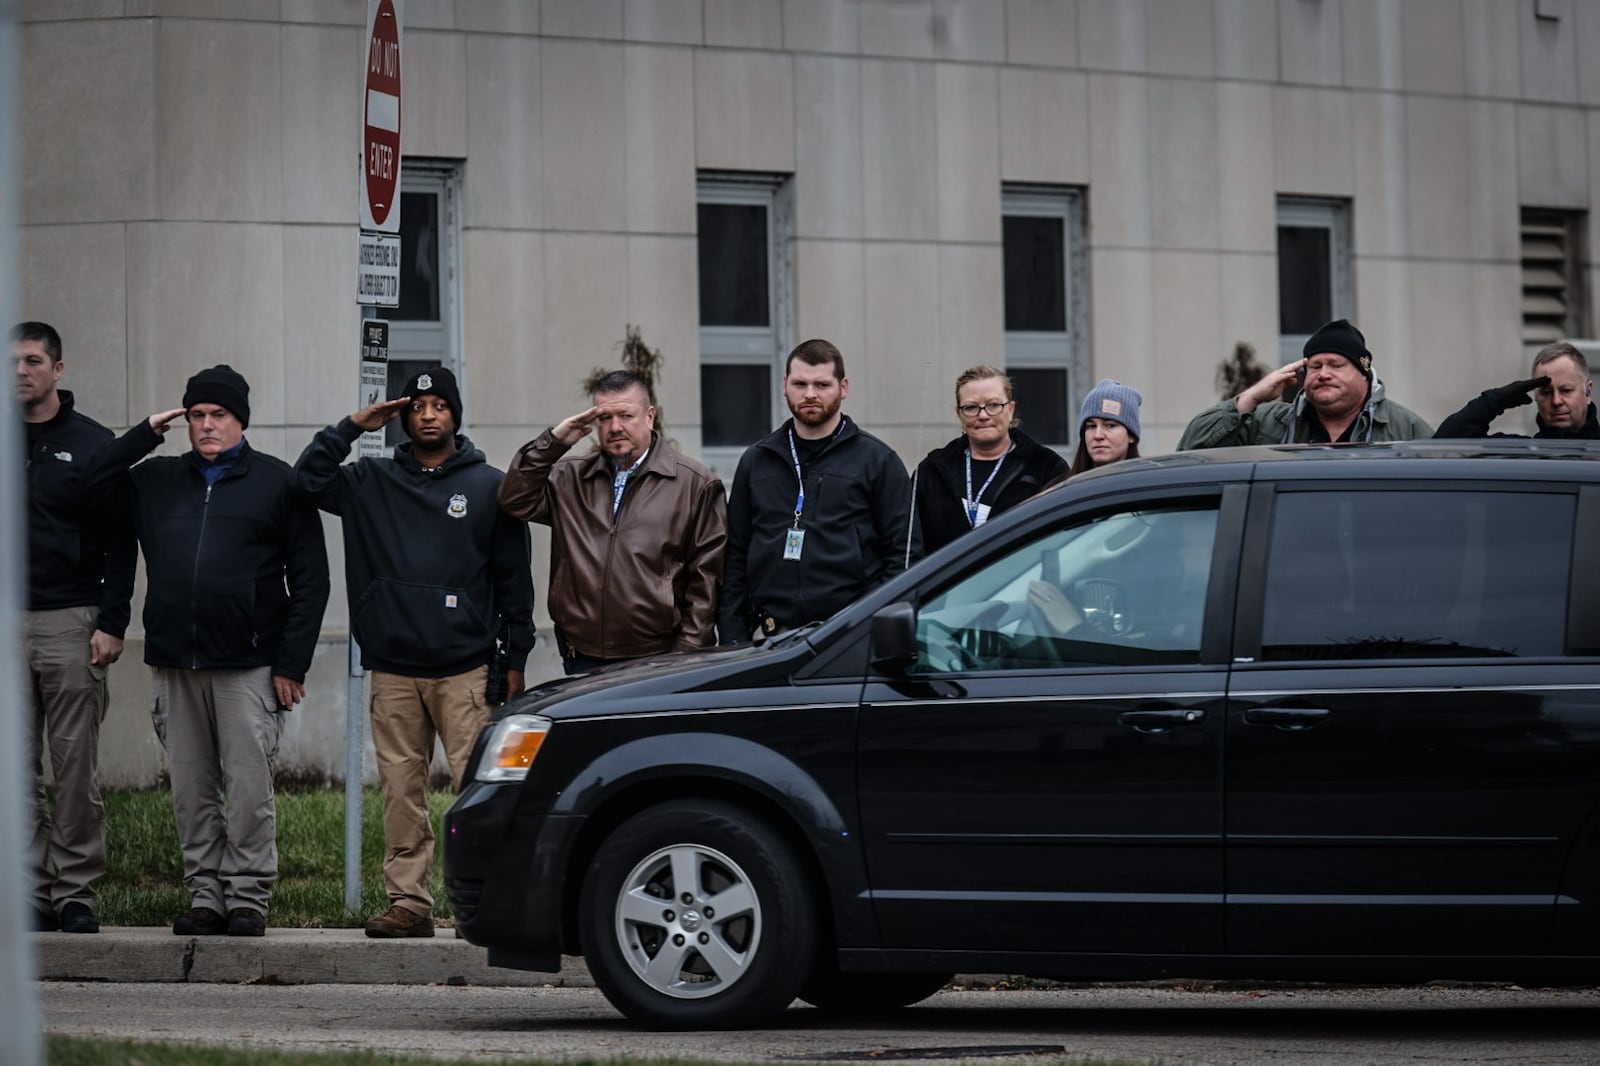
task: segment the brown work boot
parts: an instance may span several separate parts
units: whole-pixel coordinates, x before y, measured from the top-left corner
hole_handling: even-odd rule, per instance
[[[434,937],[435,929],[432,918],[393,904],[387,912],[365,922],[365,932],[368,937],[383,938]]]

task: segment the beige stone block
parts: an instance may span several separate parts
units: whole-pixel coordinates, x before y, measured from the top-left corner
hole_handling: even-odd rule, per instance
[[[17,164],[19,184],[17,207],[20,223],[77,222],[152,218],[156,213],[156,166],[154,76],[155,32],[151,23],[75,21],[24,25],[17,31]]]
[[[463,234],[462,288],[470,313],[462,316],[464,385],[472,396],[471,423],[495,425],[532,425],[551,424],[578,409],[565,381],[552,381],[547,374],[545,295],[547,290],[545,237],[537,233],[501,230],[468,229]]]
[[[1587,140],[1589,155],[1589,171],[1591,183],[1591,203],[1600,204],[1600,114],[1588,111],[1585,116],[1587,127]],[[1590,249],[1600,248],[1600,210],[1590,210],[1587,215],[1589,228],[1588,237]],[[1600,315],[1591,315],[1591,331],[1600,328]],[[1589,307],[1593,309],[1600,308],[1600,303],[1590,302]]]
[[[1410,350],[1411,381],[1402,394],[1397,388],[1396,400],[1431,420],[1454,410],[1486,385],[1479,385],[1461,372],[1462,363],[1473,358],[1475,321],[1470,309],[1474,294],[1473,267],[1465,262],[1438,260],[1415,260],[1409,264],[1412,304]],[[1381,375],[1389,375],[1389,370],[1375,359],[1375,367]]]
[[[985,66],[940,64],[936,73],[939,234],[942,240],[997,242],[1000,238],[1000,180],[999,169],[998,88],[995,70]]]
[[[621,235],[548,233],[544,238],[544,361],[546,365],[546,394],[559,404],[576,399],[582,379],[594,366],[609,364],[617,352],[615,346],[624,339],[628,313],[628,264],[627,239]]]
[[[861,75],[859,60],[827,56],[797,56],[794,61],[796,122],[795,231],[799,237],[858,237],[863,231],[863,181]]]
[[[1219,312],[1218,325],[1221,348],[1212,364],[1213,377],[1219,362],[1231,357],[1237,342],[1249,343],[1255,350],[1256,357],[1264,366],[1273,367],[1279,364],[1279,322],[1277,260],[1275,252],[1236,252],[1223,254],[1218,258],[1219,280]],[[1213,378],[1203,393],[1196,393],[1189,417],[1198,412],[1205,401],[1221,399]]]
[[[1350,93],[1330,90],[1285,87],[1276,89],[1274,101],[1274,165],[1278,189],[1282,193],[1349,197],[1353,194],[1355,163],[1350,153],[1330,152],[1327,146],[1350,143],[1352,132],[1350,113]]]
[[[1519,263],[1472,263],[1470,267],[1471,296],[1468,304],[1472,328],[1470,347],[1462,353],[1461,373],[1456,382],[1462,393],[1454,402],[1457,407],[1485,388],[1520,377],[1531,361],[1524,359],[1521,333],[1522,273]],[[1439,418],[1428,416],[1436,424]]]
[[[1600,67],[1588,59],[1600,53],[1600,5],[1592,3],[1575,4],[1575,25],[1578,55],[1585,58],[1578,64],[1579,102],[1590,107],[1600,105]]]
[[[300,22],[323,24],[351,25],[364,29],[367,4],[362,0],[281,0],[280,19],[286,23]],[[411,5],[407,4],[403,30],[409,30],[413,24]]]
[[[1092,333],[1090,381],[1110,376],[1143,390],[1157,372],[1155,341],[1155,309],[1153,285],[1153,254],[1146,250],[1096,247],[1090,249],[1090,275],[1094,280],[1090,296]]]
[[[819,336],[831,340],[845,357],[847,374],[855,376],[867,351],[866,315],[867,293],[865,245],[855,241],[801,239],[794,243],[794,260],[796,299],[794,334],[797,341]]]
[[[792,59],[788,54],[765,52],[697,51],[694,62],[697,166],[703,169],[751,170],[785,173],[794,171],[794,81]]]
[[[1088,77],[1082,73],[1008,68],[999,71],[1000,149],[1000,173],[1003,181],[1084,185],[1090,181]]]
[[[1209,78],[1215,76],[1216,62],[1215,27],[1216,15],[1212,0],[1147,0],[1145,15],[1147,63],[1150,73]]]
[[[1217,112],[1218,216],[1217,227],[1220,245],[1229,249],[1276,253],[1275,193],[1277,188],[1273,147],[1273,90],[1267,86],[1231,81],[1216,82]]]
[[[1004,63],[1006,58],[1005,5],[994,0],[934,0],[934,41],[938,58],[981,62]]]
[[[693,62],[691,53],[683,49],[631,45],[624,50],[626,228],[632,231],[692,232],[695,228],[695,177]]]
[[[1221,257],[1213,253],[1160,251],[1152,254],[1154,351],[1167,356],[1147,377],[1130,382],[1144,394],[1141,416],[1142,426],[1175,430],[1165,451],[1175,446],[1184,426],[1203,405],[1196,406],[1197,399],[1209,401],[1214,394],[1214,378],[1218,364],[1231,353],[1234,337],[1224,335],[1221,319]],[[1148,428],[1144,440],[1151,438]]]
[[[413,29],[456,29],[456,0],[408,0],[404,16],[407,39]],[[363,4],[363,25],[365,4]]]
[[[1516,139],[1521,204],[1529,206],[1587,209],[1590,203],[1586,141],[1587,127],[1585,113],[1574,109],[1519,104],[1516,108]]]
[[[279,15],[279,0],[232,0],[225,4],[219,4],[212,0],[143,0],[144,9],[138,13],[144,15],[192,19],[228,19],[261,22],[276,21]]]
[[[405,29],[403,55],[405,83],[402,120],[402,154],[408,157],[466,158],[474,135],[485,141],[494,134],[481,126],[490,116],[475,114],[469,117],[468,37],[464,34],[417,31]],[[537,86],[537,46],[508,41],[498,41],[499,48],[488,49],[500,56],[534,56],[533,85]],[[491,116],[506,118],[508,102],[484,101],[492,106]],[[486,44],[487,37],[471,37],[474,46]],[[520,102],[529,108],[537,98],[535,94]],[[517,109],[510,114],[521,118]]]
[[[1280,49],[1278,35],[1277,0],[1214,0],[1216,59],[1217,77],[1273,81],[1278,79]]]
[[[1463,75],[1466,92],[1480,96],[1515,98],[1521,94],[1521,50],[1513,45],[1519,38],[1519,14],[1526,5],[1513,0],[1462,0],[1463,24]]]
[[[1342,22],[1340,5],[1335,3],[1306,3],[1301,0],[1278,0],[1278,30],[1282,81],[1290,83],[1334,86],[1341,84],[1343,76]]]
[[[1353,140],[1350,153],[1356,159],[1353,231],[1355,248],[1368,255],[1405,255],[1407,247],[1406,98],[1396,94],[1369,94],[1351,94],[1350,107]]]
[[[533,35],[540,33],[540,0],[455,0],[455,28],[465,31],[488,33]],[[595,8],[609,7],[604,2],[587,5]],[[547,11],[554,5],[553,0],[546,0],[544,5]]]
[[[861,70],[864,173],[863,194],[865,235],[870,238],[931,239],[938,235],[939,205],[937,189],[926,177],[938,167],[938,141],[935,68],[928,64],[899,61],[863,60]]]
[[[939,321],[939,257],[935,248],[927,244],[884,242],[866,244],[866,344],[861,358],[850,368],[852,387],[849,406],[867,429],[888,425],[914,426],[927,416],[921,388],[906,388],[906,366],[921,366],[926,358],[936,358],[940,350]]]
[[[1464,101],[1424,97],[1408,97],[1406,104],[1406,158],[1408,218],[1408,251],[1414,255],[1439,258],[1462,259],[1470,253],[1469,226],[1462,225],[1470,206],[1467,139],[1467,113]]]
[[[1407,75],[1403,65],[1409,39],[1403,35],[1401,10],[1406,0],[1342,0],[1343,64],[1343,81],[1347,87],[1394,90],[1401,89]],[[1427,62],[1429,57],[1414,57],[1421,61]]]
[[[698,246],[694,236],[629,236],[627,246],[628,322],[639,328],[646,346],[662,353],[664,361],[657,385],[657,397],[672,426],[700,425],[699,367]],[[620,349],[613,353],[610,362],[620,366]]]
[[[1093,69],[1138,72],[1146,70],[1146,37],[1144,5],[1126,3],[1121,0],[1077,0],[1078,16],[1077,30],[1081,65]]]
[[[1402,24],[1404,88],[1408,91],[1457,95],[1465,90],[1465,30],[1462,0],[1408,0],[1401,6]]]
[[[285,222],[355,222],[358,209],[358,188],[361,154],[363,81],[361,69],[350,57],[360,55],[362,30],[355,28],[286,25],[282,28],[283,78],[282,121],[283,126],[282,207]],[[342,101],[347,106],[329,106],[334,101]],[[407,116],[402,112],[402,131]]]
[[[285,389],[285,421],[294,426],[320,427],[333,422],[357,409],[359,365],[360,311],[351,296],[357,264],[357,238],[352,226],[346,225],[283,226],[283,302],[290,315],[282,330]]]
[[[539,0],[541,12],[539,32],[546,36],[561,37],[585,37],[619,39],[623,36],[623,0]],[[524,3],[526,0],[503,0],[508,3]]]
[[[1529,100],[1576,104],[1578,100],[1578,82],[1577,29],[1571,0],[1556,5],[1564,10],[1564,17],[1553,19],[1536,17],[1533,3],[1520,5],[1518,17],[1522,74],[1522,96]]]
[[[225,362],[240,372],[251,385],[252,422],[267,426],[284,422],[284,346],[283,227],[275,225],[192,222],[133,223],[127,227],[129,405],[135,419],[178,405],[188,377],[200,368]]]
[[[1405,259],[1361,256],[1354,260],[1352,270],[1355,293],[1355,314],[1352,319],[1365,336],[1367,346],[1373,357],[1376,376],[1384,383],[1386,395],[1420,414],[1413,385],[1415,378],[1413,327],[1413,304],[1411,290],[1411,262]]]
[[[784,20],[782,0],[703,0],[703,21],[705,44],[710,46],[755,49],[779,49],[783,47]]]
[[[1467,103],[1469,194],[1469,231],[1471,258],[1482,260],[1517,261],[1521,257],[1519,171],[1517,127],[1517,109],[1515,104],[1473,100]]]
[[[931,59],[934,55],[934,17],[932,0],[859,0],[860,51],[867,55]]]
[[[625,0],[624,15],[624,35],[628,40],[697,45],[703,43],[702,10],[701,0]]]
[[[16,0],[13,8],[15,21],[19,23],[40,22],[58,20],[80,20],[118,18],[124,16],[124,0]]]
[[[1149,140],[1149,94],[1147,78],[1116,75],[1090,75],[1089,82],[1091,189],[1089,200],[1090,228],[1094,244],[1127,247],[1148,247],[1151,241],[1151,156]]]
[[[544,41],[541,56],[541,138],[540,225],[548,229],[619,230],[626,226],[626,94],[622,45],[573,41]],[[525,176],[513,175],[512,180],[526,183]]]
[[[1078,0],[1005,0],[1007,58],[1010,64],[1055,67],[1079,67],[1078,24]]]
[[[860,29],[859,6],[857,0],[782,0],[783,47],[792,52],[819,52],[854,54],[860,50]]]
[[[130,424],[127,408],[127,273],[125,227],[119,223],[23,226],[17,229],[17,318],[49,322],[61,334],[64,368],[61,386],[74,392],[79,410],[108,426]]]
[[[1154,246],[1172,249],[1216,249],[1219,243],[1218,210],[1221,198],[1216,91],[1212,85],[1192,81],[1151,78],[1149,84],[1149,125],[1151,173],[1151,239]]]
[[[174,20],[159,22],[160,65],[157,74],[157,162],[161,217],[182,220],[275,221],[281,219],[283,184],[281,170],[282,136],[280,31],[276,25],[226,21]]]
[[[964,370],[977,365],[1005,366],[1003,257],[999,245],[963,245],[943,244],[938,247],[939,285],[938,323],[940,346],[937,353],[924,352],[910,373],[921,378],[918,401],[922,417],[937,430],[926,443],[930,449],[960,430],[953,407],[955,378]]]
[[[474,227],[538,228],[542,224],[540,191],[543,186],[541,42],[534,39],[474,34],[466,40],[466,141],[471,165],[465,168],[465,224]]]

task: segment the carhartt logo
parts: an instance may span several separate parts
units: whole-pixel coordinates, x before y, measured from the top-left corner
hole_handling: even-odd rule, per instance
[[[461,494],[456,494],[450,500],[447,509],[447,513],[450,517],[457,518],[465,517],[467,513],[467,498]]]
[[[433,383],[430,375],[424,373],[419,376],[417,382],[417,388],[419,392],[428,390],[432,388]]]
[[[69,451],[61,451],[54,453],[54,457],[60,461],[70,463],[73,459],[72,453]]]

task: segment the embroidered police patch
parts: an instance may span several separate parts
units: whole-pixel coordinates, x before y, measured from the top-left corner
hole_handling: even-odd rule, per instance
[[[70,463],[73,459],[72,453],[69,451],[61,451],[54,453],[54,457],[60,461]]]
[[[431,389],[433,384],[430,374],[420,374],[417,380],[417,388],[419,392],[424,392]]]
[[[456,494],[450,500],[447,509],[447,513],[450,517],[457,518],[465,517],[467,514],[467,498],[462,494]]]

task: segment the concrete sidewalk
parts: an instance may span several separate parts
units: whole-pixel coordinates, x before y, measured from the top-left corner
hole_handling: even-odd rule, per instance
[[[33,933],[38,977],[45,980],[80,980],[130,982],[435,984],[520,986],[593,986],[581,958],[564,958],[560,974],[536,973],[487,966],[485,949],[455,938],[453,928],[440,928],[435,938],[383,940],[366,937],[362,929],[286,929],[269,927],[265,937],[178,936],[163,928],[105,926],[99,934]]]

